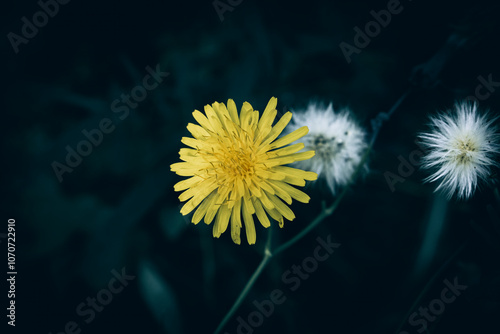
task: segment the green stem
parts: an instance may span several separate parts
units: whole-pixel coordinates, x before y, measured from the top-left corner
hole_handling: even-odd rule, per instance
[[[325,218],[332,214],[340,203],[342,199],[345,195],[347,193],[348,187],[345,187],[341,193],[330,207],[326,207],[323,201],[323,208],[319,215],[306,227],[299,233],[294,237],[277,248],[273,253],[274,256],[284,251],[301,239],[307,234],[315,227]]]
[[[372,147],[370,145],[366,150],[352,177],[350,182],[344,187],[342,191],[335,200],[332,205],[327,208],[323,201],[323,207],[320,213],[313,221],[294,237],[277,248],[273,253],[273,255],[277,255],[290,247],[306,235],[324,219],[332,214],[336,209],[344,197],[347,193],[351,186],[357,178],[363,168],[368,157]]]
[[[220,333],[229,320],[230,320],[245,298],[259,276],[273,255],[270,250],[272,233],[272,229],[273,228],[269,227],[268,237],[266,245],[264,252],[264,257],[255,271],[252,275],[235,302],[231,308],[221,322],[215,331],[214,334]]]

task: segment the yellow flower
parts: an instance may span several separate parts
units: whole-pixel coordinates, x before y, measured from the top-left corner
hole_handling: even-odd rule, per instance
[[[248,102],[244,102],[239,117],[234,100],[228,99],[227,106],[217,102],[205,106],[205,115],[196,109],[193,113],[194,118],[200,125],[189,123],[187,128],[194,138],[183,137],[181,142],[192,148],[181,148],[179,154],[183,162],[171,164],[171,170],[179,175],[191,177],[177,183],[174,187],[175,192],[185,190],[179,197],[181,202],[189,200],[181,209],[182,215],[187,215],[198,206],[192,218],[192,222],[197,225],[203,217],[206,224],[210,224],[215,217],[213,236],[217,238],[226,230],[230,220],[232,241],[240,245],[241,214],[245,227],[248,244],[255,244],[256,236],[253,213],[265,228],[270,226],[269,216],[279,222],[279,226],[283,227],[283,217],[292,221],[296,216],[284,202],[291,204],[293,199],[307,204],[311,197],[290,185],[305,186],[305,180],[313,181],[317,179],[316,173],[283,166],[294,162],[308,159],[314,156],[314,151],[296,153],[305,147],[302,143],[286,146],[308,133],[308,128],[304,126],[291,133],[276,140],[291,119],[293,113],[287,112],[273,127],[272,124],[277,114],[277,99],[272,97],[259,120],[259,114]]]

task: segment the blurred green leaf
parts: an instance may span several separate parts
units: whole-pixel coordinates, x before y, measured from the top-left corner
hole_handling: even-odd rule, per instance
[[[167,333],[181,333],[180,313],[177,300],[173,289],[161,276],[149,261],[142,261],[139,265],[139,273],[138,277],[140,293],[146,303],[149,307],[153,315],[158,322]]]

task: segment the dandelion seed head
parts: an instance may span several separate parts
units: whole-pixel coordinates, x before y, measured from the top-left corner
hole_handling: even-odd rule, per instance
[[[308,126],[310,131],[306,136],[302,139],[307,150],[314,150],[316,153],[314,157],[306,161],[294,163],[296,167],[313,171],[325,180],[331,192],[334,194],[336,189],[349,183],[354,172],[361,161],[362,155],[367,146],[365,139],[366,134],[363,129],[356,124],[351,115],[349,110],[344,110],[340,112],[335,112],[331,104],[326,108],[315,103],[310,103],[305,111],[294,113],[294,119],[289,129],[290,132],[302,126]]]
[[[496,118],[490,118],[488,113],[480,114],[477,108],[477,103],[457,102],[453,110],[430,117],[430,131],[419,135],[422,144],[428,148],[428,153],[422,158],[422,167],[434,171],[424,182],[440,182],[435,191],[442,191],[449,200],[456,193],[457,197],[466,199],[473,195],[480,181],[487,181],[492,166],[498,165],[494,158],[500,151],[496,129],[492,124]]]

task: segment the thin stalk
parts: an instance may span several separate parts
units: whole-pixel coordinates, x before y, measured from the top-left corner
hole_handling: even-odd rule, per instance
[[[354,181],[363,167],[371,149],[370,146],[366,151],[352,178],[350,183],[345,187],[343,189],[336,199],[333,204],[328,207],[327,208],[323,201],[323,206],[322,210],[318,216],[308,225],[304,229],[291,239],[280,246],[273,252],[273,255],[276,255],[284,251],[293,245],[302,238],[306,235],[313,229],[324,219],[332,214],[336,209],[350,188],[350,186]]]
[[[259,265],[255,271],[252,275],[235,302],[231,308],[225,316],[215,331],[214,334],[220,333],[229,320],[230,320],[239,307],[246,297],[248,293],[253,286],[256,280],[260,275],[263,270],[271,258],[272,254],[270,250],[272,234],[272,229],[270,226],[268,229],[268,237],[265,249],[263,258]]]

